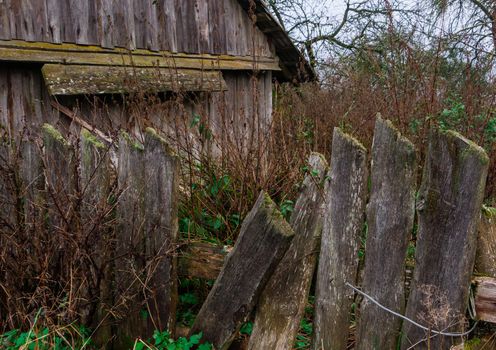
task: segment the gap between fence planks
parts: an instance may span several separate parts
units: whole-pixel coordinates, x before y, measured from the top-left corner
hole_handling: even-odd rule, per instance
[[[322,208],[324,193],[324,181],[327,170],[327,163],[324,157],[317,153],[312,153],[309,158],[308,163],[309,172],[305,178],[291,218],[290,223],[295,233],[295,238],[267,284],[259,300],[256,313],[253,331],[250,337],[248,350],[268,349],[289,350],[293,348],[296,335],[298,331],[308,297],[319,247],[322,228]]]
[[[366,149],[356,140],[335,127],[333,136],[328,188],[326,192],[323,230],[316,286],[316,292],[313,349],[345,349],[348,337],[350,312],[354,294],[344,283],[351,281],[355,282],[358,268],[358,253],[361,235],[364,227],[364,219],[367,185],[367,178]]]
[[[416,262],[412,287],[407,306],[406,316],[429,326],[436,330],[458,332],[464,330],[464,316],[467,304],[470,282],[474,264],[476,250],[477,226],[480,216],[489,160],[484,150],[455,132],[431,129],[429,136],[429,144],[422,182],[417,203],[419,223],[416,252]],[[461,340],[442,336],[432,336],[410,324],[404,323],[402,333],[402,349],[407,349],[417,343],[415,349],[447,349]]]
[[[227,258],[223,268],[199,313],[189,334],[203,333],[202,341],[207,341],[213,344],[217,350],[227,350],[235,335],[251,312],[268,280],[286,251],[294,235],[293,231],[266,192],[261,192],[254,206],[243,222],[239,236],[233,249]]]
[[[416,173],[416,156],[413,144],[399,133],[390,122],[378,117],[376,121],[372,149],[371,174],[371,192],[367,210],[368,233],[366,243],[364,277],[362,284],[363,291],[370,295],[381,304],[399,313],[403,313],[405,305],[404,283],[406,250],[412,233],[415,209]],[[367,350],[372,349],[395,350],[401,325],[401,320],[379,308],[366,298],[361,302],[357,332],[357,350]]]

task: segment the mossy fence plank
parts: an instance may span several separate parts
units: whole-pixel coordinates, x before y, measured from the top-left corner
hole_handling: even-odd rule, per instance
[[[267,282],[285,253],[294,235],[293,230],[282,216],[273,202],[265,192],[261,192],[254,206],[243,222],[240,234],[232,251],[228,256],[221,272],[200,311],[190,332],[192,334],[203,332],[203,341],[207,341],[213,344],[216,350],[227,350],[235,335],[247,318],[256,304]]]
[[[322,209],[324,194],[324,181],[327,170],[327,162],[323,156],[313,152],[309,157],[308,164],[309,172],[305,178],[293,212],[291,216],[290,223],[295,233],[295,237],[261,295],[257,308],[254,325],[248,348],[253,350],[262,349],[271,349],[288,350],[293,349],[294,343],[304,312],[310,289],[319,248],[322,228]]]
[[[407,247],[412,234],[415,208],[416,175],[417,171],[414,145],[399,133],[388,120],[376,119],[372,149],[371,174],[371,191],[367,211],[368,234],[366,240],[364,277],[361,289],[383,305],[402,314],[405,307],[404,278]],[[368,299],[361,301],[357,332],[357,350],[367,350],[371,349],[394,350],[397,346],[397,341],[401,325],[401,319],[379,308]],[[381,327],[370,326],[375,324]]]
[[[128,312],[122,317],[117,328],[117,348],[128,348],[137,337],[149,338],[155,329],[168,330],[173,334],[174,330],[177,299],[177,274],[173,251],[177,233],[177,199],[179,166],[177,158],[162,138],[149,128],[145,134],[145,142],[144,146],[126,134],[122,134],[119,143],[119,157],[118,182],[122,192],[118,202],[117,215],[119,226],[116,235],[118,260],[116,266],[116,285],[118,289],[116,295],[126,303]]]
[[[110,156],[110,146],[106,146],[88,131],[83,129],[80,136],[80,147],[79,162],[81,195],[83,199],[81,203],[81,222],[84,236],[94,244],[94,259],[95,269],[94,274],[98,280],[99,290],[91,291],[92,297],[98,299],[96,318],[93,323],[97,328],[94,337],[95,342],[100,345],[108,344],[112,336],[111,326],[113,319],[111,315],[111,308],[113,304],[113,266],[115,239],[111,224],[113,216],[106,214],[113,209],[110,201],[113,173]]]
[[[484,150],[455,132],[448,132],[432,129],[429,135],[429,145],[423,177],[416,206],[419,220],[414,275],[406,312],[407,317],[438,331],[459,332],[465,329],[465,314],[476,251],[477,227],[480,217],[489,160]],[[458,343],[462,339],[429,333],[405,321],[402,332],[402,349],[407,349],[416,344],[414,349],[449,349],[454,343]]]
[[[358,254],[361,236],[363,231],[367,188],[367,158],[365,148],[357,141],[336,127],[333,134],[332,149],[329,176],[326,193],[323,230],[316,286],[316,294],[313,349],[346,349],[349,330],[350,313],[354,292],[344,284],[350,282],[355,283],[359,261]]]

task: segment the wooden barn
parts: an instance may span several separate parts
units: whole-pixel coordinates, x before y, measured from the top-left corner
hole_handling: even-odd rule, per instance
[[[214,131],[226,126],[233,137],[242,143],[248,132],[266,129],[271,119],[273,82],[298,82],[315,79],[315,74],[279,24],[269,13],[262,0],[40,0],[35,1],[13,0],[0,0],[0,123],[3,127],[3,133],[13,136],[23,129],[35,130],[45,121],[76,132],[81,126],[94,131],[102,137],[121,128],[138,131],[149,125],[166,132],[170,125],[170,117],[183,119],[196,115],[206,119]],[[180,114],[177,107],[162,108],[158,111],[140,107],[132,113],[125,96],[149,93],[159,93],[162,102],[182,91],[184,106]]]

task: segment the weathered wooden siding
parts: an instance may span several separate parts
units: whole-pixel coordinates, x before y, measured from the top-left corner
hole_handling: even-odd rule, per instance
[[[112,133],[121,128],[131,131],[142,131],[144,127],[151,126],[166,135],[174,135],[178,129],[188,128],[195,113],[200,115],[210,128],[215,137],[241,150],[247,150],[256,146],[258,141],[263,139],[270,127],[272,108],[272,75],[270,71],[257,77],[247,72],[236,72],[223,72],[227,91],[200,93],[184,99],[184,105],[179,108],[175,103],[163,101],[155,105],[147,101],[137,109],[133,110],[133,106],[123,102],[119,95],[57,97],[57,101],[63,106],[76,111],[78,117],[105,133]],[[0,124],[5,126],[11,137],[22,132],[24,125],[29,125],[30,132],[37,131],[36,127],[48,122],[72,130],[75,134],[79,133],[79,126],[51,107],[51,101],[43,81],[40,67],[26,64],[7,64],[0,67]],[[213,142],[215,148],[218,142]],[[220,153],[220,149],[213,150]]]
[[[249,15],[236,0],[159,0],[154,3],[150,0],[4,0],[0,2],[0,39],[12,39],[58,43],[63,42],[106,47],[124,47],[130,49],[140,48],[154,50],[165,50],[175,52],[225,54],[242,56],[255,54],[261,56],[272,57],[274,51],[266,36],[254,25]]]

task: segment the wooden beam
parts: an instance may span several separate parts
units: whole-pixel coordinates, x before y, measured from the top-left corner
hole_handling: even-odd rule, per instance
[[[209,70],[266,70],[277,71],[281,70],[278,59],[273,57],[241,56],[175,53],[167,51],[154,51],[139,49],[131,51],[123,48],[106,49],[101,47],[72,44],[67,43],[59,44],[40,42],[27,42],[19,40],[0,40],[0,61],[48,63],[59,63],[69,65],[94,65],[117,66],[150,67]]]
[[[226,84],[220,71],[207,71],[188,69],[154,68],[136,67],[126,67],[79,65],[45,64],[42,69],[43,76],[50,95],[106,94],[119,93],[144,92],[183,91],[226,91]]]
[[[475,300],[476,318],[483,321],[494,323],[496,323],[496,279],[491,277],[476,277],[473,281],[473,285],[475,289]]]

